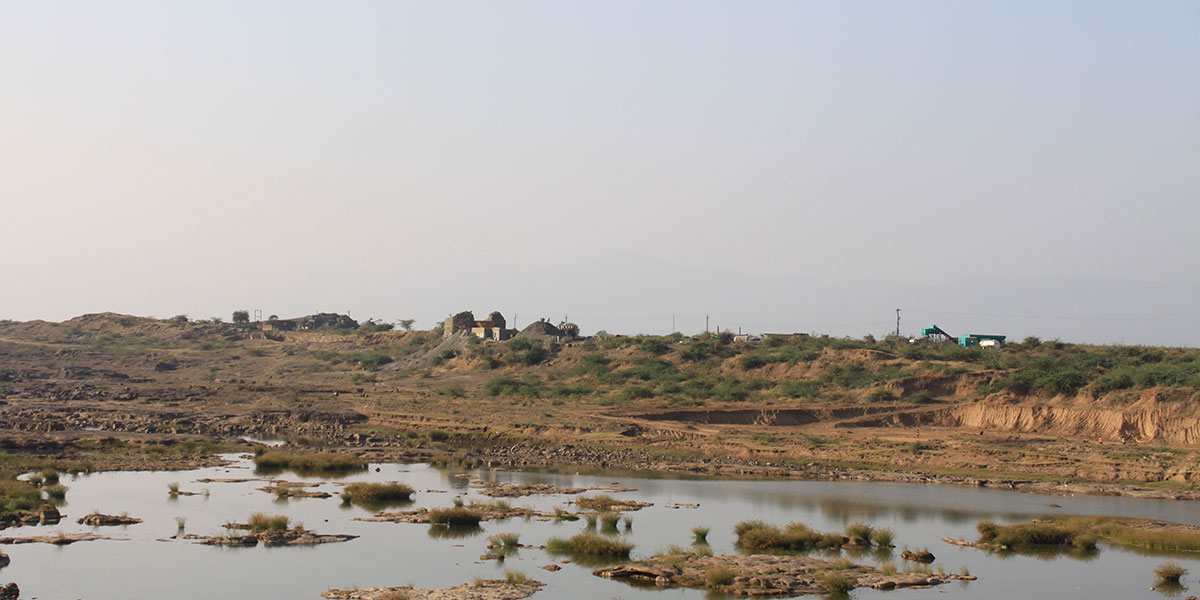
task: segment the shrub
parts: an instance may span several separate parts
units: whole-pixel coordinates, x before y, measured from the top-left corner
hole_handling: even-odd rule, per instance
[[[873,390],[866,396],[865,400],[871,403],[892,402],[898,399],[895,395],[883,388],[878,388]]]
[[[710,532],[710,528],[705,526],[697,526],[690,529],[693,535],[694,543],[700,545],[707,544],[707,536]]]
[[[804,381],[794,380],[792,381],[784,381],[777,386],[778,391],[785,397],[797,399],[802,398],[811,398],[818,395],[820,387],[819,383],[811,381]]]
[[[1178,582],[1189,570],[1173,562],[1167,562],[1161,564],[1155,568],[1154,573],[1158,581],[1173,582]]]
[[[470,527],[477,526],[482,519],[482,513],[465,507],[451,507],[453,508],[434,509],[429,511],[429,522],[434,525],[455,526],[465,526]]]
[[[639,345],[642,351],[655,355],[663,355],[670,351],[671,347],[668,343],[660,339],[651,338],[647,338]]]

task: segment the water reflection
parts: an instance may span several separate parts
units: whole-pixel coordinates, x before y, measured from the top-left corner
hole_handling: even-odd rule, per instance
[[[1173,598],[1181,595],[1189,589],[1186,586],[1176,581],[1160,581],[1153,587],[1156,591],[1165,596]]]
[[[194,479],[247,477],[252,467],[247,458],[232,466],[171,473],[127,472],[71,476],[67,498],[72,505],[112,514],[127,511],[145,523],[103,532],[129,541],[96,541],[60,547],[32,543],[5,549],[14,557],[4,577],[19,581],[25,596],[47,598],[87,597],[92,600],[157,597],[167,584],[181,600],[221,597],[255,599],[270,597],[317,598],[322,589],[414,583],[421,587],[443,587],[471,581],[474,577],[503,578],[505,568],[517,568],[548,583],[538,597],[590,600],[679,600],[722,599],[730,597],[701,590],[638,588],[592,576],[592,568],[620,561],[575,557],[558,572],[542,574],[536,567],[563,558],[538,548],[551,537],[568,538],[587,529],[585,521],[506,520],[466,528],[355,521],[385,508],[343,504],[328,474],[297,475],[308,487],[332,492],[335,497],[296,499],[277,505],[274,495],[257,491],[264,481],[210,482],[211,499],[172,498],[166,494],[169,482],[181,482],[184,489],[199,490]],[[724,481],[699,478],[628,477],[612,473],[589,476],[570,473],[439,470],[422,465],[380,464],[346,474],[345,481],[402,482],[418,490],[412,501],[389,508],[433,508],[446,506],[456,494],[468,503],[492,501],[470,485],[472,477],[500,483],[544,483],[563,488],[618,484],[638,490],[612,494],[655,504],[630,514],[638,527],[595,519],[593,529],[634,545],[634,560],[670,546],[692,544],[695,526],[710,527],[707,550],[719,555],[735,552],[733,524],[751,518],[782,526],[797,520],[821,531],[840,531],[855,520],[895,530],[897,546],[928,547],[944,567],[954,571],[966,566],[981,579],[968,588],[956,585],[904,592],[903,598],[967,597],[971,600],[1003,600],[1024,596],[1074,600],[1158,596],[1148,591],[1147,577],[1166,555],[1197,571],[1200,554],[1150,551],[1104,545],[1100,552],[1080,553],[1068,548],[996,553],[944,544],[941,537],[975,539],[977,521],[1017,522],[1047,514],[1092,514],[1154,518],[1191,524],[1200,521],[1195,503],[1100,497],[1054,497],[1063,509],[1046,507],[1048,497],[985,489],[938,485],[779,481]],[[222,523],[255,513],[282,514],[320,533],[359,535],[349,542],[311,547],[233,548],[202,546],[169,537],[180,532],[174,517],[187,518],[187,532],[218,534]],[[482,536],[513,532],[529,547],[501,563],[477,560],[485,550]],[[867,565],[899,564],[895,550],[856,550],[812,553],[825,559],[846,556]],[[548,514],[558,509],[572,510],[572,494],[515,498],[510,503]],[[52,529],[31,527],[11,528],[5,535],[44,535]],[[898,598],[874,590],[855,590],[855,600]],[[93,530],[66,519],[58,527],[69,533]],[[673,504],[696,504],[699,508],[668,509]],[[452,494],[427,493],[427,489],[454,490]],[[318,567],[296,569],[298,561]]]
[[[482,533],[483,529],[479,526],[464,526],[466,525],[454,526],[430,525],[427,534],[430,538],[437,539],[459,539],[475,537]]]

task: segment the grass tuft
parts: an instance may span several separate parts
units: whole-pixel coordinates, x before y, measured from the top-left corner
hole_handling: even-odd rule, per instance
[[[546,542],[546,550],[551,552],[593,557],[614,557],[627,558],[635,544],[593,533],[584,532],[576,535],[568,539],[552,538]]]
[[[434,509],[429,511],[429,517],[430,523],[434,525],[457,526],[477,526],[482,519],[482,513],[465,507],[458,506],[453,508]]]
[[[1187,569],[1173,562],[1167,562],[1161,564],[1155,568],[1154,573],[1157,581],[1164,582],[1179,582],[1183,575],[1187,574]]]

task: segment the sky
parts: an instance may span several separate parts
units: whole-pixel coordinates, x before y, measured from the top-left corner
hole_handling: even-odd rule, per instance
[[[1200,2],[1186,1],[830,1],[366,2],[166,0],[88,2],[0,0],[0,318],[57,320],[103,311],[149,316],[224,317],[239,309],[291,317],[322,311],[390,321],[410,317],[423,329],[460,310],[500,311],[517,324],[568,318],[588,333],[692,333],[712,329],[880,336],[894,331],[897,307],[905,336],[933,322],[954,334],[989,333],[1083,342],[1200,346]]]

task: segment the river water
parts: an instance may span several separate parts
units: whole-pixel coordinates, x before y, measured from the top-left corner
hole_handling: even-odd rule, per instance
[[[554,523],[519,519],[486,523],[473,535],[448,539],[427,525],[354,521],[372,512],[342,505],[338,481],[402,481],[418,490],[411,508],[451,506],[454,497],[490,501],[468,485],[469,476],[490,481],[577,487],[614,484],[638,489],[613,496],[651,502],[655,505],[632,513],[632,530],[622,534],[636,544],[634,558],[647,556],[671,544],[689,545],[693,525],[712,527],[708,538],[715,554],[734,553],[733,524],[753,518],[781,525],[799,520],[820,531],[834,531],[856,521],[895,530],[897,550],[890,558],[867,553],[852,560],[877,565],[889,560],[903,569],[898,550],[901,546],[928,547],[948,573],[966,566],[978,581],[953,583],[925,590],[855,590],[851,597],[1011,599],[1016,598],[1164,598],[1164,592],[1151,590],[1154,566],[1173,559],[1200,577],[1200,554],[1145,553],[1105,544],[1092,556],[990,554],[941,542],[942,536],[975,539],[975,523],[984,518],[1003,523],[1063,513],[1153,518],[1200,525],[1200,506],[1190,502],[1087,496],[1044,496],[957,486],[887,483],[694,480],[611,474],[592,475],[488,471],[448,471],[421,465],[381,464],[339,480],[281,474],[288,481],[326,482],[313,489],[331,492],[334,498],[281,500],[256,489],[266,482],[197,483],[196,479],[255,477],[250,461],[240,457],[233,466],[178,472],[114,472],[62,477],[69,489],[60,526],[9,528],[2,537],[93,531],[124,540],[79,542],[68,546],[31,544],[4,546],[13,563],[0,571],[0,582],[17,581],[23,598],[117,600],[168,596],[175,599],[316,599],[325,589],[414,584],[428,589],[470,582],[476,577],[503,578],[505,569],[516,569],[548,585],[533,598],[628,599],[711,599],[717,597],[700,590],[646,590],[591,575],[591,568],[572,563],[553,573],[538,567],[560,560],[539,549],[524,549],[504,562],[480,561],[490,534],[515,531],[524,545],[542,545],[550,537],[567,537],[584,529],[584,521]],[[319,533],[356,534],[357,540],[311,547],[239,548],[209,547],[168,538],[177,532],[176,516],[185,516],[187,533],[220,536],[224,522],[245,520],[253,512],[286,515]],[[134,526],[90,528],[73,521],[94,510],[109,514],[126,512],[145,521]],[[553,495],[505,499],[512,504],[549,512],[576,496]],[[209,494],[170,498],[167,487],[176,481],[182,490]],[[667,508],[671,503],[700,504],[699,508]]]

